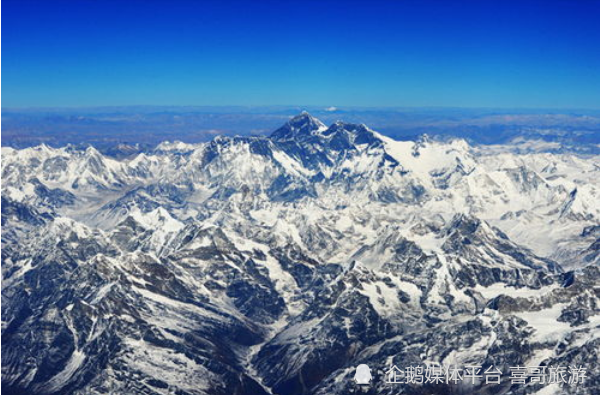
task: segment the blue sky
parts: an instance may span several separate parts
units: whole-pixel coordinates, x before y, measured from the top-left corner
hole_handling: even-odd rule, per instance
[[[548,108],[600,108],[600,1],[373,1],[366,2],[338,1],[214,1],[52,1],[4,0],[2,10],[2,107],[137,105],[260,105],[417,106]]]

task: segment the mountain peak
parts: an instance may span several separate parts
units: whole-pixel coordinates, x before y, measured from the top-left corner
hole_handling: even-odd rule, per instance
[[[278,140],[289,140],[306,136],[310,136],[319,131],[325,130],[326,126],[322,122],[305,111],[293,117],[283,126],[272,133],[271,138]]]
[[[305,110],[302,111],[302,112],[297,115],[293,116],[290,120],[290,122],[306,120],[314,120],[318,122],[320,122],[308,112]]]

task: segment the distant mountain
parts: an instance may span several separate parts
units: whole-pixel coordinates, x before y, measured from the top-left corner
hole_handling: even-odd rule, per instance
[[[539,153],[539,141],[523,139],[509,144],[474,146],[461,139],[418,138],[413,141],[397,141],[360,124],[336,122],[328,126],[304,111],[267,136],[219,137],[204,143],[163,142],[152,149],[124,144],[107,156],[92,146],[2,148],[2,391],[8,394],[327,394],[363,393],[402,394],[529,394],[538,393],[597,394],[600,390],[597,367],[600,344],[600,204],[600,163],[597,155],[578,155],[558,149]],[[393,365],[403,368],[431,363],[494,366],[504,373],[502,384],[389,385],[384,373]],[[582,384],[511,384],[509,367],[520,366],[587,366],[589,378]],[[359,388],[352,379],[357,365],[368,364],[374,376],[370,388]]]
[[[367,124],[388,137],[401,140],[413,140],[424,133],[442,139],[462,138],[473,144],[496,144],[511,145],[515,148],[556,153],[575,152],[582,154],[600,154],[600,110],[546,109],[440,108],[373,108],[350,107],[346,108],[282,106],[235,107],[151,106],[122,106],[124,107],[2,109],[2,145],[17,148],[25,148],[45,144],[54,147],[61,147],[70,144],[77,146],[93,145],[101,153],[121,159],[140,152],[145,152],[166,140],[179,140],[192,144],[211,141],[215,136],[254,135],[266,136],[299,111],[305,109],[318,116],[329,125],[341,119],[351,123]],[[531,142],[526,147],[519,143],[523,138]]]

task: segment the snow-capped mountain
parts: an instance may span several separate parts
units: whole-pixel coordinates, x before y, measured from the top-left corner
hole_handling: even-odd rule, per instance
[[[2,147],[2,390],[14,394],[321,394],[362,392],[351,379],[357,364],[368,363],[374,374],[371,393],[561,393],[596,394],[600,389],[597,371],[600,328],[599,242],[600,238],[600,162],[597,156],[580,156],[564,153],[516,153],[499,147],[471,146],[463,140],[439,141],[424,136],[416,141],[395,141],[361,125],[338,122],[328,126],[304,112],[266,137],[218,137],[204,144],[163,143],[132,158],[116,160],[93,149],[37,147],[18,150]],[[494,365],[504,372],[516,365],[586,365],[589,379],[578,386],[539,383],[459,386],[389,386],[382,375],[392,364],[402,367],[427,363]]]

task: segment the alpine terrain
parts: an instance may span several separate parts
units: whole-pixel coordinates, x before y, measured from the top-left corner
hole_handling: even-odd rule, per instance
[[[40,146],[22,149],[2,147],[2,394],[290,394],[600,394],[600,159],[562,151],[546,152],[507,145],[469,145],[465,140],[429,139],[426,135],[415,141],[395,141],[362,125],[337,122],[329,126],[303,112],[267,137],[218,137],[207,143],[166,142],[133,156],[117,159],[90,148]],[[386,372],[394,365],[400,370],[433,363],[498,369],[503,373],[500,384],[486,384],[482,378],[455,383],[386,383]],[[521,384],[510,382],[511,366],[587,368],[585,381],[543,383],[526,376]],[[358,386],[352,378],[359,364],[369,365],[373,377],[369,386]]]

